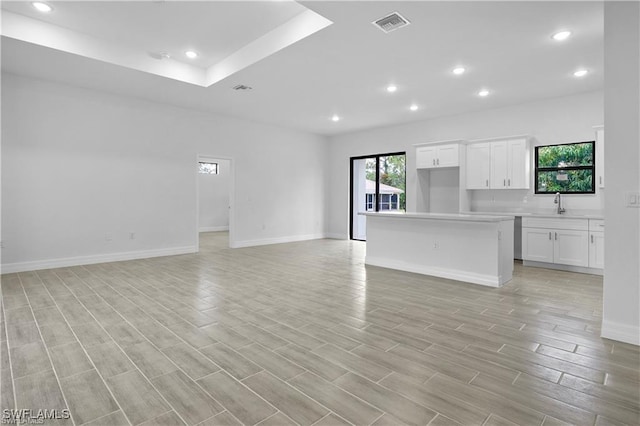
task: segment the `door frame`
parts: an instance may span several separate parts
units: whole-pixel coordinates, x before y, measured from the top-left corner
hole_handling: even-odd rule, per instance
[[[201,162],[214,162],[217,160],[224,160],[229,161],[229,232],[229,247],[231,248],[235,246],[235,170],[235,165],[233,157],[197,154],[196,157],[196,166]],[[199,197],[200,191],[198,167],[195,167],[195,177],[196,183],[195,188],[196,202],[195,235],[195,245],[198,253],[200,250],[199,227],[199,215],[200,201]]]
[[[353,177],[354,161],[371,158],[375,158],[376,162],[375,193],[376,195],[375,212],[379,212],[379,203],[380,199],[379,195],[380,185],[379,179],[380,175],[380,157],[405,155],[405,194],[406,192],[406,151],[401,152],[397,152],[377,154],[358,156],[350,157],[350,173],[349,177],[350,183],[349,188],[349,239],[357,241],[366,241],[353,238],[353,223],[354,205],[353,201],[354,189],[354,181]]]

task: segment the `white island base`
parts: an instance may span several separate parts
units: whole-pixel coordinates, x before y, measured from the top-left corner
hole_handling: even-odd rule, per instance
[[[514,216],[490,216],[455,214],[440,214],[418,213],[414,214],[380,213],[360,213],[367,216],[366,264],[451,279],[498,288],[512,279],[514,260],[513,261]]]

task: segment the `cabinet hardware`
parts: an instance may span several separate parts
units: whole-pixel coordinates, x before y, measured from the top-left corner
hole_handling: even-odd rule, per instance
[[[510,179],[507,179],[507,186],[510,186]]]
[[[487,179],[486,181],[486,185],[488,188],[489,184],[489,182]]]
[[[436,164],[439,165],[439,157],[436,161]]]
[[[503,179],[503,186],[506,186],[506,179]]]
[[[599,179],[599,183],[602,184],[602,176],[600,176]]]
[[[552,234],[553,233],[549,232],[549,240],[552,240]]]
[[[436,166],[436,162],[435,158],[432,160],[434,166],[435,164]]]
[[[594,237],[592,233],[591,238],[591,242],[593,245],[594,241]]]
[[[554,232],[555,236],[555,240],[559,239],[558,238],[558,236],[557,232]]]

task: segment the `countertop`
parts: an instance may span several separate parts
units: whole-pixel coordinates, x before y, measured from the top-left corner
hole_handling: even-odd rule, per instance
[[[376,217],[387,217],[403,219],[422,219],[441,220],[456,221],[479,222],[496,222],[514,220],[514,215],[503,215],[493,214],[485,215],[474,213],[470,214],[464,213],[454,214],[456,213],[404,213],[400,212],[396,213],[386,212],[362,212],[358,215],[362,215]]]
[[[492,216],[490,215],[505,216],[532,217],[546,218],[563,219],[592,219],[603,220],[604,216],[601,214],[574,214],[570,213],[556,214],[541,213],[529,212],[464,212],[461,214],[471,215]]]

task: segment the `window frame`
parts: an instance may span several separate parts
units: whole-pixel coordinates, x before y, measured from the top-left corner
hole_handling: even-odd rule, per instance
[[[218,175],[220,171],[219,170],[219,163],[216,162],[199,160],[198,163],[199,167],[198,172],[199,174],[210,175]],[[215,172],[213,173],[209,173],[201,171],[200,167],[204,164],[213,165],[215,166]]]
[[[582,141],[580,142],[576,142],[557,144],[539,145],[534,147],[534,193],[537,195],[553,195],[557,193],[570,195],[575,194],[596,194],[596,149],[595,145],[596,141]],[[539,148],[544,148],[557,146],[574,145],[586,144],[590,143],[592,147],[592,164],[585,166],[547,167],[539,167]],[[591,170],[591,191],[558,191],[554,192],[542,191],[539,190],[539,182],[538,173],[541,172],[576,171],[579,170]]]

